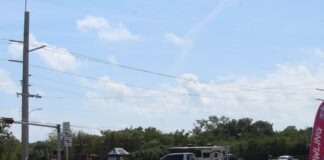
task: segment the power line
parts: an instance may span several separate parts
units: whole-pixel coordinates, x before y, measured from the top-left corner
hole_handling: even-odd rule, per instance
[[[78,58],[84,59],[86,60],[109,65],[116,66],[120,68],[122,68],[130,70],[142,72],[155,75],[162,76],[179,80],[182,80],[197,83],[197,81],[192,79],[181,77],[169,74],[161,73],[144,69],[133,67],[121,64],[108,61],[83,55],[78,53],[72,52],[68,50],[65,50],[55,47],[50,46],[45,49],[50,50],[51,50],[57,53],[71,56],[72,55],[73,55]],[[231,88],[235,87],[239,87],[248,90],[257,90],[255,89],[262,90],[270,90],[275,89],[277,88],[271,87],[260,88],[255,87],[238,85],[229,85],[228,83],[220,82],[208,82],[203,80],[199,80],[199,83],[202,83],[208,85],[213,85]],[[301,85],[305,85],[305,83],[301,84],[295,84],[282,86],[285,87],[292,87]],[[320,82],[310,83],[307,84],[319,84],[324,83],[324,81]]]
[[[269,91],[259,91],[257,92],[272,93],[278,93],[282,94],[284,93],[294,95],[318,95],[316,94],[308,94],[302,93],[304,94],[300,94],[293,92],[283,92],[285,91],[277,92],[271,91],[267,90]],[[169,92],[167,93],[177,94],[186,95],[202,97],[211,98],[215,98],[215,97],[208,96],[204,96],[195,94],[182,93],[171,91],[162,91],[163,92]],[[161,91],[161,90],[158,90],[151,88],[136,86],[128,84],[122,84],[131,87],[133,87],[148,90],[152,90],[161,92]],[[49,70],[66,74],[68,72],[64,72],[52,69],[46,68],[39,66],[35,66],[33,67],[45,69]],[[74,76],[90,79],[95,80],[100,80],[97,78],[89,77],[77,75],[76,74],[72,74]],[[59,81],[47,78],[42,77],[40,76],[36,76],[36,77],[49,80],[58,82],[63,84],[67,82],[65,82]],[[74,86],[83,87],[81,88],[95,89],[93,88],[86,87],[84,86],[78,85],[73,84]],[[110,81],[110,83],[112,83],[116,84],[119,82]],[[217,98],[226,99],[226,97],[217,97]],[[63,98],[64,97],[59,96],[55,98]],[[72,85],[71,83],[69,84],[65,84],[68,85]],[[225,91],[226,92],[232,92],[230,91]],[[4,60],[5,59],[0,59],[0,60]],[[69,73],[70,74],[71,76],[71,73]],[[107,81],[106,79],[105,81]],[[224,90],[223,92],[224,94]]]
[[[193,96],[211,98],[215,98],[226,99],[226,97],[218,97],[206,96],[194,94],[183,93],[171,91],[163,91],[162,92],[166,92],[174,94],[179,94],[182,96]],[[99,98],[103,99],[116,98],[123,98],[121,97],[107,97],[103,96],[93,97],[79,97],[81,96],[76,97],[72,97],[56,96],[45,96],[48,98],[58,98],[62,99],[75,98]],[[32,65],[32,67],[36,67],[39,68],[53,71],[71,75],[94,80],[99,80],[98,78],[88,77],[83,76],[65,72],[60,71],[52,69],[46,68],[39,66]],[[96,88],[87,87],[79,85],[71,84],[73,83],[68,83],[61,81],[56,80],[40,76],[34,75],[34,77],[43,79],[50,80],[55,82],[60,83],[67,85],[73,85],[79,87],[90,89],[94,89]],[[158,97],[162,97],[160,96],[127,96],[127,95],[123,97],[126,98],[135,98]],[[147,89],[156,91],[158,89],[147,88],[126,84],[126,85],[131,87],[134,87],[148,90]],[[54,89],[66,93],[70,93],[71,95],[71,92],[69,91],[63,91],[56,88]],[[113,83],[115,84],[118,82],[109,81],[109,83]],[[306,94],[300,94],[303,95],[308,95]],[[124,83],[120,85],[125,85]],[[161,90],[158,90],[160,92],[162,91]],[[163,97],[167,97],[169,96],[165,96]],[[107,80],[104,81],[107,82]],[[53,88],[54,87],[50,88],[53,89]],[[72,94],[76,94],[74,93],[72,93]],[[49,88],[48,86],[47,88]]]
[[[55,47],[49,46],[47,46],[47,50],[51,49],[53,50],[57,53],[63,54],[71,56],[70,54],[71,54],[79,58],[85,59],[90,61],[94,61],[94,62],[117,66],[121,68],[133,70],[148,73],[171,78],[188,81],[198,83],[197,81],[190,79],[176,76],[172,75],[164,74],[147,70],[142,69],[128,66],[115,63],[95,58],[72,52]],[[254,92],[273,93],[282,94],[284,93],[294,95],[317,95],[315,94],[308,94],[302,93],[302,94],[294,92],[279,91],[271,90],[274,88],[255,88],[243,86],[237,86],[233,85],[229,86],[228,84],[222,83],[207,83],[202,81],[198,82],[201,83],[209,85],[214,85],[222,87],[225,87],[234,89],[234,87],[239,87],[240,91],[249,91]],[[126,86],[138,88],[142,89],[158,91],[156,89],[145,87],[136,86],[132,85],[126,84]],[[202,97],[211,98],[215,98],[215,97],[205,96],[195,94],[187,93],[180,93],[180,94],[185,95],[195,96]],[[174,94],[179,94],[179,93],[180,92],[168,91],[164,91],[162,92],[166,92]],[[224,99],[228,99],[230,98],[222,97],[217,97],[218,98]],[[230,91],[222,91],[223,93],[226,92],[232,92]],[[112,81],[109,83],[116,83],[114,84],[118,83]],[[11,41],[11,43],[17,43],[12,41]],[[58,98],[64,98],[62,97],[55,97]],[[162,90],[158,90],[159,92]],[[93,78],[90,79],[94,80]],[[39,45],[34,45],[37,46]],[[228,86],[223,86],[226,85]]]
[[[70,125],[71,128],[76,128],[85,129],[89,129],[104,130],[111,130],[111,128],[113,128],[113,130],[122,130],[121,128],[117,129],[119,128],[112,127],[97,126],[92,126],[76,125]],[[45,125],[55,125],[59,123],[57,123],[47,122],[47,123],[36,121],[30,121],[28,122],[35,123]]]
[[[0,42],[0,44],[12,44],[9,42]]]
[[[35,78],[43,79],[49,81],[66,85],[78,87],[80,88],[91,89],[97,90],[97,88],[90,87],[82,85],[78,85],[74,83],[69,83],[53,79],[41,76],[35,75],[33,74],[32,78],[33,77],[37,77]],[[308,95],[319,95],[317,94],[310,94],[302,93],[288,92],[284,92],[286,91],[278,92],[264,91],[262,91],[266,93],[277,94],[284,94],[282,93],[293,95],[299,95],[303,96]],[[234,92],[236,91],[222,91],[222,93],[229,93]],[[261,91],[255,91],[258,92],[263,92]]]
[[[9,60],[5,59],[1,59],[0,57],[0,61],[6,61],[7,62]]]
[[[50,87],[44,87],[49,89],[52,90],[62,93],[67,93],[73,95],[77,95],[75,96],[42,96],[42,98],[51,99],[135,99],[142,100],[144,97],[145,99],[149,98],[154,100],[154,98],[169,98],[177,96],[189,96],[187,95],[147,95],[137,96],[129,95],[125,95],[117,96],[119,95],[113,96],[80,96],[74,92],[70,92],[66,90],[52,88]],[[259,101],[271,101],[278,102],[279,100],[258,100]],[[296,100],[290,101],[288,100],[289,102],[303,101],[305,100]],[[244,99],[240,99],[243,100],[256,101],[256,100]],[[287,100],[280,100],[280,103],[282,101],[288,102],[287,101]],[[222,99],[224,98],[218,97],[216,98],[218,99]],[[229,100],[231,99],[227,99],[225,100]],[[213,98],[215,98],[214,96]]]
[[[151,95],[135,96],[131,95],[113,96],[78,96],[84,94],[82,93],[71,92],[70,90],[67,90],[51,87],[39,85],[37,85],[33,87],[39,87],[62,93],[67,93],[71,95],[77,95],[75,96],[70,96],[72,97],[64,96],[41,96],[44,98],[62,99],[72,99],[76,98],[89,99],[133,99],[150,98],[167,97],[169,96],[163,95]],[[183,95],[172,95],[175,96],[185,96]],[[0,84],[1,86],[1,82]]]
[[[166,90],[160,90],[152,88],[145,87],[133,85],[132,84],[120,83],[114,81],[108,80],[103,80],[96,78],[91,77],[77,74],[65,72],[53,69],[43,67],[35,65],[31,65],[31,67],[40,68],[38,69],[43,69],[47,70],[64,74],[81,78],[84,78],[92,80],[102,81],[115,84],[118,85],[126,86],[136,88],[147,90],[151,90],[153,91],[169,93],[174,94],[185,96],[201,97],[205,98],[209,98],[224,99],[232,100],[232,98],[224,97],[219,97],[202,95],[196,94],[179,92]],[[315,94],[303,94],[291,93],[289,94],[304,95],[317,95]],[[253,99],[249,99],[248,100],[253,101],[263,101],[265,100]],[[51,97],[54,98],[60,98],[65,99],[70,97],[64,97],[60,96],[58,97]],[[95,98],[112,98],[110,97],[92,97]],[[238,98],[238,99],[235,100],[247,100],[247,99]],[[270,92],[268,91],[262,91],[265,92]],[[281,93],[283,93],[282,91]]]
[[[133,84],[121,83],[109,80],[105,80],[92,77],[78,74],[61,71],[53,69],[47,68],[41,66],[35,65],[30,65],[31,67],[39,69],[46,70],[63,74],[80,78],[88,79],[98,81],[100,81],[117,85],[130,87],[139,89],[148,90],[159,92],[172,94],[179,95],[189,96],[196,97],[207,98],[222,99],[233,100],[233,98],[223,97],[209,96],[197,94],[181,92],[168,90],[163,90],[146,87],[134,85]],[[255,99],[249,99],[239,98],[235,98],[235,100],[239,100],[258,101],[263,101],[265,100]],[[274,101],[276,100],[272,100],[270,101]]]
[[[95,88],[82,85],[80,85],[73,83],[68,83],[63,81],[57,80],[50,78],[46,77],[33,74],[32,77],[41,79],[54,82],[57,83],[63,84],[64,85],[73,86],[81,88],[90,89],[97,89]]]
[[[268,92],[274,92],[274,93],[278,92],[282,93],[282,91],[275,91],[278,87],[264,87],[266,88],[259,87],[255,87],[239,85],[235,85],[222,82],[209,82],[201,80],[198,82],[195,80],[178,76],[153,71],[130,66],[112,62],[96,58],[91,57],[81,54],[64,49],[59,48],[51,46],[47,46],[44,50],[48,50],[56,53],[65,55],[70,56],[74,56],[78,58],[83,59],[94,62],[114,66],[121,68],[135,71],[142,72],[159,76],[163,76],[169,78],[187,81],[191,82],[204,84],[208,85],[212,85],[229,88],[239,88],[240,90],[251,91],[258,91],[262,92],[264,90],[268,90]],[[279,87],[293,87],[304,85],[309,85],[320,84],[324,83],[324,81],[321,82],[309,83],[294,84],[282,86]],[[293,89],[296,90],[312,90],[310,89]],[[40,46],[42,45],[33,44],[36,46]],[[10,41],[13,43],[18,43],[16,42]],[[2,39],[5,40],[9,40],[7,39]]]
[[[56,96],[58,97],[52,96],[45,96],[42,98],[46,98],[63,99],[71,99],[76,98],[80,99],[78,98],[85,99],[127,99],[125,98],[130,99],[134,99],[149,98],[166,97],[168,96],[152,96],[154,95],[150,96],[130,96],[126,95],[124,96],[86,96],[72,97]]]

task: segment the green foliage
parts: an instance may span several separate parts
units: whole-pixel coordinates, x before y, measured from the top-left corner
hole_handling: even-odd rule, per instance
[[[69,150],[70,159],[75,159],[77,156],[89,154],[105,155],[114,148],[121,147],[131,153],[128,157],[129,160],[154,160],[158,159],[167,153],[167,148],[173,146],[185,146],[189,144],[202,145],[212,144],[213,145],[225,145],[230,147],[232,153],[240,157],[250,160],[265,160],[271,157],[276,157],[283,154],[300,155],[307,155],[308,153],[312,128],[301,129],[299,130],[294,126],[288,126],[282,131],[274,131],[271,123],[264,121],[254,121],[250,118],[232,119],[225,117],[210,116],[206,119],[197,120],[192,131],[179,130],[169,133],[164,133],[153,127],[144,128],[140,127],[136,128],[128,128],[116,131],[108,130],[101,131],[101,135],[94,135],[83,132],[73,132],[73,145]],[[18,140],[14,138],[8,130],[8,125],[2,124],[0,128],[0,160],[11,159],[19,159],[20,153],[20,148]],[[43,158],[46,152],[44,148],[48,148],[50,153],[56,149],[56,132],[54,131],[49,136],[48,141],[37,142],[31,145],[31,154],[36,158]]]
[[[155,145],[155,146],[144,148],[140,150],[133,152],[129,157],[129,159],[134,160],[154,160],[161,159],[159,158],[167,152],[165,152],[167,148],[168,147],[163,146]]]
[[[73,146],[70,151],[69,153],[70,155],[74,155],[90,153],[100,153],[100,152],[101,146],[102,145],[100,136],[96,135],[91,135],[81,131],[79,132],[73,133]]]
[[[7,129],[11,126],[2,122],[0,125],[0,160],[19,159],[20,159],[20,145],[19,141],[12,135],[12,133]]]
[[[264,121],[259,121],[253,122],[253,120],[249,118],[243,118],[238,120],[221,117],[211,116],[206,120],[197,120],[191,137],[195,144],[204,145],[208,143],[220,145],[228,145],[231,147],[231,151],[237,155],[246,159],[253,160],[266,160],[269,156],[276,157],[283,154],[302,155],[307,155],[308,153],[311,134],[311,127],[304,130],[297,130],[295,126],[289,126],[281,132],[276,132],[274,131],[271,123]]]
[[[42,141],[44,142],[39,141],[39,142],[34,143],[29,146],[30,148],[30,159],[46,159],[46,157],[50,155],[51,152],[50,147],[46,141]]]

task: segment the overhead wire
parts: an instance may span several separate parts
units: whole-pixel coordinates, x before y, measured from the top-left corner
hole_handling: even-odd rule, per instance
[[[76,53],[68,51],[68,50],[57,48],[58,47],[47,46],[45,49],[51,48],[50,49],[56,50],[56,53],[59,53],[71,56],[72,55],[77,56],[75,57],[81,58],[92,61],[100,63],[102,63],[117,66],[121,68],[129,69],[157,75],[163,76],[176,79],[188,81],[197,83],[197,81],[195,80],[190,79],[167,74],[160,73],[147,70],[133,67],[128,66],[111,62],[95,58]],[[223,86],[227,84],[223,83],[217,83],[217,86],[223,85],[221,87],[233,88],[234,89],[235,87],[239,87],[239,91],[247,91],[260,92],[273,93],[277,93],[281,94],[284,93],[298,95],[318,95],[316,94],[310,94],[291,92],[284,91],[268,90],[263,90],[266,89],[270,89],[268,88],[254,88],[242,86],[233,86],[235,85],[227,86]],[[198,82],[198,83],[211,85],[215,85],[215,83],[208,83],[201,81]],[[153,90],[155,89],[144,87],[139,87],[142,89],[148,89]],[[129,85],[129,86],[134,87],[136,86],[133,86]],[[14,42],[10,41],[12,42],[10,43],[16,43]],[[116,83],[118,82],[113,82]],[[321,83],[323,82],[318,82]],[[226,91],[229,92],[231,91]]]
[[[233,98],[226,97],[210,96],[197,94],[182,92],[175,91],[169,90],[164,90],[146,87],[140,86],[135,85],[126,83],[122,83],[106,79],[105,80],[88,76],[67,72],[57,70],[36,65],[32,65],[31,63],[30,67],[37,68],[37,69],[46,70],[54,72],[63,74],[80,78],[88,79],[96,81],[100,81],[102,82],[109,83],[121,86],[125,86],[139,89],[155,91],[156,92],[168,93],[171,94],[189,96],[196,97],[207,98],[222,99],[233,100]],[[240,100],[257,101],[263,101],[265,100],[255,99],[250,99],[240,98],[236,98],[236,100]],[[277,101],[275,100],[270,100],[273,101]],[[298,99],[297,101],[299,101]]]
[[[200,97],[204,98],[208,98],[225,99],[231,100],[234,98],[222,97],[208,96],[204,95],[188,93],[178,92],[167,90],[160,90],[152,88],[145,87],[139,86],[134,85],[130,84],[119,83],[114,81],[108,80],[104,80],[105,82],[109,81],[109,83],[111,83],[119,85],[124,85],[130,87],[142,89],[146,90],[150,90],[160,92],[164,92],[178,95],[187,96]],[[70,73],[52,69],[39,66],[35,65],[31,65],[31,67],[48,70],[55,72],[57,72],[74,76],[81,78],[84,78],[94,80],[96,80],[103,81],[99,79],[87,76]],[[47,98],[48,98],[67,99],[72,97],[56,96],[47,96]],[[104,99],[113,98],[118,98],[116,97],[106,97],[102,96],[104,97],[81,97],[84,98],[100,98]],[[265,100],[253,99],[249,99],[247,100],[256,101],[263,101]],[[158,97],[156,96],[142,96],[142,98],[147,97]],[[242,100],[246,100],[248,99],[237,98],[235,99]],[[137,97],[135,98],[140,98],[141,97]],[[302,94],[300,95],[304,95],[306,94]],[[316,95],[318,94],[313,94]],[[168,96],[163,96],[166,97]],[[313,95],[312,93],[311,95]],[[134,98],[136,97],[132,97]]]
[[[169,97],[169,95],[155,95],[137,96],[132,96],[124,95],[122,96],[85,96],[70,97],[62,96],[43,96],[43,98],[48,98],[65,99],[76,98],[95,99],[109,99],[128,98],[138,99],[141,98],[150,98],[165,97]],[[77,95],[76,93],[69,91],[51,87],[44,87],[46,88],[50,88],[51,90],[55,90],[60,92],[63,93],[67,93],[75,95]],[[171,95],[174,96],[189,96],[187,95],[194,96],[198,96],[199,98],[199,95],[188,94],[184,93],[175,92],[167,91],[179,95]],[[59,81],[51,79],[36,75],[33,75],[33,77],[35,77],[49,80],[64,84],[67,82]],[[74,83],[74,86],[76,86],[90,89],[90,88],[91,87],[80,86],[82,85],[75,85]],[[140,87],[142,89],[148,89],[152,90],[153,89]],[[82,76],[82,78],[88,78],[88,80],[91,77],[86,77]],[[50,70],[58,72],[58,70],[54,70],[52,69]],[[37,66],[39,68],[46,69],[39,66]],[[95,78],[91,78],[93,80],[98,80]],[[131,86],[134,87],[139,88],[139,86]],[[36,67],[36,66],[32,65],[32,67]],[[70,83],[66,85],[72,85]],[[49,68],[45,68],[48,70],[49,70]],[[118,82],[114,82],[115,84]],[[158,91],[156,90],[154,89],[154,91]],[[75,74],[72,75],[76,76]],[[129,83],[128,86],[130,86]],[[94,89],[95,88],[91,88],[92,89]],[[62,73],[64,72],[59,72]],[[111,80],[110,83],[112,82]],[[160,91],[162,90],[157,90]],[[206,97],[208,96],[203,96]],[[221,97],[216,97],[219,98]],[[163,92],[165,92],[164,90]],[[215,98],[214,96],[213,98]],[[80,75],[79,76],[80,78]]]
[[[56,47],[48,46],[48,47],[44,49],[51,50],[59,54],[62,54],[70,56],[73,55],[78,58],[80,58],[91,61],[104,64],[115,66],[126,69],[136,71],[142,72],[155,75],[162,76],[179,80],[187,81],[197,83],[197,82],[208,85],[214,85],[224,87],[233,88],[238,87],[242,88],[246,90],[254,90],[258,89],[259,90],[270,90],[277,89],[274,87],[255,87],[239,85],[235,85],[222,82],[208,82],[203,80],[199,80],[199,81],[188,78],[158,72],[148,70],[129,66],[113,62],[100,59],[87,56],[74,52]],[[304,84],[296,84],[281,86],[282,87],[292,87],[301,85],[305,85],[306,83],[302,83]],[[322,82],[308,83],[306,84],[320,84],[324,83],[324,81],[320,81]]]
[[[119,95],[113,96],[79,96],[83,94],[84,93],[80,93],[72,92],[68,90],[60,89],[52,87],[40,85],[36,85],[35,87],[40,88],[38,87],[42,88],[49,89],[49,90],[61,93],[66,93],[74,96],[42,96],[42,98],[62,99],[72,99],[76,98],[89,99],[133,99],[150,98],[166,97],[168,96],[160,95],[147,95],[139,96],[141,95],[136,96],[130,95],[125,95],[117,96]]]
[[[32,77],[33,77],[46,80],[48,81],[52,81],[53,82],[62,84],[70,86],[73,86],[81,88],[90,89],[96,90],[99,88],[90,87],[82,85],[78,85],[74,83],[69,83],[61,81],[46,77],[42,76],[40,76],[33,74]],[[278,93],[282,94],[283,93],[294,95],[303,95],[301,96],[310,95],[319,95],[317,94],[308,94],[304,93],[302,94],[290,92],[275,92],[275,93],[279,94]],[[229,93],[233,91],[231,91],[222,91],[222,93]],[[270,92],[268,93],[272,93],[274,92]]]
[[[71,51],[66,49],[62,49],[57,47],[49,46],[47,46],[43,49],[47,50],[60,54],[66,55],[68,56],[72,56],[94,62],[99,63],[115,66],[126,69],[135,71],[142,72],[155,75],[162,76],[175,79],[187,81],[197,83],[209,85],[214,85],[222,87],[233,88],[239,88],[240,90],[251,91],[258,91],[262,92],[267,89],[267,92],[274,92],[274,93],[278,92],[282,93],[282,91],[277,91],[275,90],[279,88],[277,87],[254,87],[241,85],[237,85],[219,82],[209,82],[201,80],[197,81],[192,79],[173,75],[153,71],[139,68],[121,64],[96,58],[91,57]],[[324,83],[324,81],[320,82],[310,83],[295,84],[280,86],[281,88],[284,87],[292,87],[309,85],[320,84]],[[301,89],[297,89],[300,90],[310,90],[312,89],[303,88]],[[37,46],[37,43],[33,45]],[[14,43],[18,43],[16,42],[11,42]],[[293,90],[297,90],[296,88]]]
[[[30,66],[35,68],[47,70],[64,74],[81,78],[83,78],[97,81],[101,81],[106,83],[110,83],[122,86],[126,86],[130,87],[135,88],[146,90],[156,91],[157,92],[170,93],[178,95],[189,96],[195,96],[200,97],[200,95],[190,94],[179,92],[172,91],[166,90],[160,90],[152,88],[145,87],[133,85],[132,84],[120,83],[114,81],[108,80],[104,80],[92,77],[82,75],[66,72],[56,70],[39,66],[33,65]],[[218,96],[217,98],[219,98]]]
[[[76,98],[99,99],[116,99],[129,98],[133,99],[146,98],[166,97],[165,95],[146,95],[138,96],[140,95],[135,96],[131,95],[124,95],[120,96],[81,96],[67,97],[61,96],[57,98]],[[98,88],[85,86],[83,85],[79,85],[56,80],[50,78],[42,77],[44,76],[33,75],[33,77],[55,82],[55,83],[59,83],[65,85],[73,86],[82,88],[89,89],[98,90]],[[79,93],[68,91],[69,90],[60,89],[52,87],[42,86],[45,88],[52,89],[50,90],[55,90],[62,93],[68,93],[72,95],[80,95],[83,93]],[[48,98],[52,98],[52,96],[44,96]],[[36,85],[37,87],[40,85]]]

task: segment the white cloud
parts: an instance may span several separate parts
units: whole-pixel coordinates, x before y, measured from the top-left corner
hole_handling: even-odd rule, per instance
[[[30,49],[38,47],[42,45],[46,45],[47,47],[37,50],[31,53],[37,53],[45,62],[48,65],[52,68],[62,71],[70,70],[74,70],[78,68],[79,64],[74,56],[67,50],[63,48],[60,48],[50,44],[43,42],[38,41],[35,36],[31,35],[30,36]],[[13,58],[21,58],[22,56],[22,45],[15,43],[11,43],[8,48],[9,52],[13,55]]]
[[[0,91],[2,91],[7,94],[10,95],[15,95],[18,90],[17,86],[16,85],[12,79],[11,81],[11,79],[8,72],[5,70],[0,68]]]
[[[112,24],[106,19],[102,17],[88,16],[87,15],[84,19],[78,20],[77,21],[77,28],[82,31],[88,31],[92,29],[93,30],[97,32],[97,35],[100,39],[105,40],[112,42],[128,40],[137,40],[141,37],[138,35],[136,35],[132,33],[128,30],[126,26],[125,26],[121,23],[116,24]]]
[[[122,83],[120,82],[116,82],[112,80],[107,76],[101,76],[103,77],[99,77],[96,83],[91,83],[87,84],[89,85],[93,88],[94,88],[102,94],[103,96],[108,97],[122,97],[126,96],[133,95],[133,90]],[[90,92],[86,95],[97,95],[91,92]]]
[[[17,43],[12,43],[8,46],[8,50],[10,54],[11,52],[12,57],[16,59],[18,58],[22,58],[23,46],[21,44]]]
[[[77,25],[78,29],[80,29],[82,31],[88,31],[90,29],[97,29],[101,30],[104,29],[108,29],[106,28],[110,29],[110,25],[108,21],[104,18],[102,17],[86,16],[85,18],[81,20],[77,20]]]
[[[114,96],[124,96],[125,98],[117,99],[93,99],[89,102],[91,106],[109,114],[117,114],[125,118],[138,120],[138,122],[125,122],[125,124],[134,125],[140,125],[141,119],[153,119],[143,125],[155,125],[162,129],[172,130],[181,128],[188,129],[193,128],[192,124],[196,119],[206,118],[210,115],[227,116],[233,118],[251,117],[256,120],[266,120],[274,124],[275,129],[282,129],[289,125],[295,125],[300,128],[312,125],[313,119],[319,103],[314,99],[319,98],[324,95],[314,89],[323,85],[324,73],[323,69],[313,72],[305,65],[297,65],[293,66],[283,65],[278,65],[274,71],[270,72],[261,78],[241,76],[237,76],[227,84],[207,84],[200,81],[197,76],[190,74],[184,74],[182,77],[189,80],[179,80],[177,84],[159,86],[159,90],[166,90],[186,94],[190,94],[191,96],[170,93],[166,93],[149,90],[143,90],[126,86],[108,83],[98,82],[94,84],[98,89],[93,91],[97,97],[105,95]],[[126,98],[133,95],[139,98]],[[106,76],[101,79],[106,79],[110,81]]]

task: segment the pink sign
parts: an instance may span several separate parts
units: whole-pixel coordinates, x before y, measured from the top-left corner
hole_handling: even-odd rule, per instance
[[[319,107],[319,108],[316,115],[313,128],[311,142],[309,154],[309,160],[324,160],[324,101]]]

